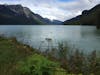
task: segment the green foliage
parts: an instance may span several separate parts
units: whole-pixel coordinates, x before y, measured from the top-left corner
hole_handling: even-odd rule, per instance
[[[13,74],[15,70],[16,65],[16,61],[17,62],[24,59],[28,56],[32,54],[34,52],[29,49],[31,48],[26,47],[23,45],[17,42],[16,39],[8,39],[1,37],[0,38],[0,75],[16,75],[14,74]]]
[[[30,56],[24,61],[19,62],[19,67],[18,65],[17,69],[21,74],[22,75],[52,75],[54,73],[55,69],[55,67],[59,67],[59,64],[55,62],[53,62],[49,60],[45,57],[41,55],[35,54],[31,56]]]
[[[75,50],[70,52],[69,49],[68,45],[67,45],[60,43],[59,44],[58,48],[51,51],[51,54],[48,53],[48,58],[44,57],[43,54],[38,52],[32,48],[26,45],[25,45],[18,43],[16,39],[15,38],[9,39],[7,39],[0,37],[0,75],[76,75],[74,74],[81,75],[99,75],[100,73],[100,52],[93,51],[93,52],[86,55],[82,52],[79,50]],[[54,57],[53,56],[54,55],[56,55],[56,51],[59,56],[59,60]],[[53,58],[53,59],[54,60],[52,61],[49,60],[50,59]],[[54,62],[53,61],[54,61],[60,61],[58,62],[60,63]],[[52,57],[51,58],[50,57],[51,55]],[[68,74],[65,73],[67,72]]]

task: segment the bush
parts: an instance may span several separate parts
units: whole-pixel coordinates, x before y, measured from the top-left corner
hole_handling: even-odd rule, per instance
[[[18,63],[17,71],[20,72],[21,75],[53,75],[55,68],[55,67],[59,67],[59,64],[51,61],[44,57],[44,56],[36,54],[33,55],[29,57],[25,60]]]

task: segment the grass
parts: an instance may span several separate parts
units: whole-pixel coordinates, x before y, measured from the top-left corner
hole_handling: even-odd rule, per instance
[[[12,73],[15,69],[15,66],[17,62],[24,59],[28,56],[32,54],[33,54],[34,48],[32,52],[31,48],[28,47],[17,42],[16,39],[12,38],[14,39],[7,39],[0,37],[0,75],[12,75]]]
[[[52,67],[57,67],[61,69],[59,64],[56,62],[54,62],[45,57],[38,52],[34,49],[30,47],[27,45],[22,44],[18,42],[17,42],[16,38],[12,38],[8,39],[3,37],[4,38],[0,37],[0,75],[23,75],[24,72],[24,75],[26,75],[29,70],[31,71],[30,68],[31,67],[34,65],[35,65],[35,72],[30,72],[28,73],[32,73],[34,74],[28,74],[31,75],[35,75],[34,73],[39,73],[39,75],[41,75],[42,71],[40,70],[44,70],[44,71],[46,70],[47,72],[51,71],[49,72],[54,72],[56,69]],[[57,75],[59,74],[54,74]],[[45,69],[42,69],[43,68]]]
[[[19,62],[19,66],[17,68],[18,72],[22,74],[20,75],[27,75],[25,74],[30,75],[54,75],[54,74],[56,70],[56,68],[60,68],[60,67],[59,63],[51,61],[45,57],[41,55],[37,54],[35,54],[33,55],[28,57],[25,61],[21,61]]]
[[[100,67],[100,57],[98,58],[97,59],[96,51],[93,51],[90,55],[86,56],[84,56],[84,54],[77,50],[73,53],[71,53],[69,57],[66,56],[66,52],[68,55],[68,50],[70,49],[62,44],[59,44],[58,51],[57,49],[58,53],[57,54],[59,55],[59,59],[56,59],[56,58],[52,56],[55,55],[55,51],[56,49],[48,53],[48,55],[42,55],[46,53],[43,53],[39,52],[39,50],[34,49],[27,45],[19,43],[16,39],[17,38],[7,38],[9,39],[2,37],[0,37],[0,75],[73,75],[77,74],[78,75],[82,75],[83,71],[84,71],[85,74],[90,75],[99,75],[100,73],[99,71]],[[87,74],[88,73],[90,74]]]

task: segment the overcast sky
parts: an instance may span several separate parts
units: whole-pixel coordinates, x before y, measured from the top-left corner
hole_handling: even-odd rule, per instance
[[[89,9],[100,3],[100,0],[0,0],[0,4],[22,4],[24,6],[28,7],[35,13],[39,14],[43,17],[44,17],[48,18],[52,20],[55,19],[63,21],[69,19],[78,15],[80,15],[83,10]]]

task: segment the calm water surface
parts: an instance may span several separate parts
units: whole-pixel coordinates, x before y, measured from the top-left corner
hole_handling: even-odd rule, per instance
[[[65,42],[66,44],[66,42],[71,46],[69,47],[73,47],[86,51],[84,52],[95,50],[100,50],[100,30],[96,30],[96,27],[92,26],[68,26],[58,25],[60,26],[54,25],[47,26],[45,25],[40,26],[42,25],[40,25],[36,26],[38,25],[31,26],[33,25],[27,26],[29,25],[20,26],[22,25],[13,25],[15,26],[11,25],[7,26],[8,25],[2,26],[4,25],[0,26],[0,35],[3,35],[7,37],[16,37],[18,40],[19,41],[27,44],[31,46],[36,48],[40,48],[41,46],[41,49],[47,48],[48,44],[48,41],[45,39],[48,38],[52,39],[49,43],[53,46],[51,47],[56,47],[59,41],[60,42]]]

